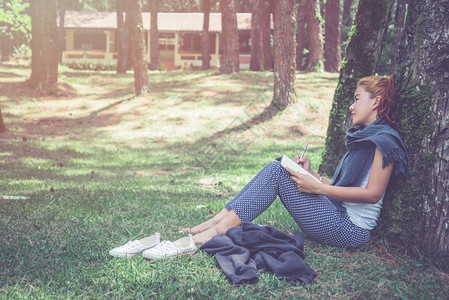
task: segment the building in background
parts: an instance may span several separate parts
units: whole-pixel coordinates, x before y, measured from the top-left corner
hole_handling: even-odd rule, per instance
[[[62,63],[69,66],[98,65],[109,67],[117,66],[117,21],[115,12],[99,12],[67,11],[65,17],[65,46]],[[159,46],[160,52],[160,60],[162,68],[169,70],[186,67],[201,67],[202,62],[201,49],[201,39],[203,19],[203,13],[158,13]],[[251,28],[251,13],[237,13],[240,53],[239,60],[241,69],[249,69],[251,44],[250,34]],[[221,13],[210,13],[209,35],[211,67],[220,68],[220,55]],[[148,62],[150,57],[149,49],[150,19],[150,13],[143,13],[143,20]]]

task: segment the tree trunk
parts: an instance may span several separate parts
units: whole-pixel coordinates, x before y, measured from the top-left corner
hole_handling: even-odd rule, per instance
[[[354,22],[355,29],[353,31],[346,52],[346,57],[342,64],[330,114],[324,151],[322,155],[322,163],[320,167],[320,171],[331,176],[335,170],[337,164],[346,151],[344,139],[346,131],[352,124],[348,109],[351,104],[358,80],[363,77],[372,75],[373,73],[376,61],[375,50],[377,46],[379,32],[383,29],[383,24],[386,18],[388,10],[388,2],[383,0],[360,0]]]
[[[130,51],[134,74],[135,92],[136,96],[150,92],[146,59],[145,58],[145,43],[141,10],[142,6],[142,0],[133,0],[131,1],[127,1],[126,10],[126,17],[129,28],[130,38]]]
[[[445,255],[446,267],[449,256],[449,100],[448,94],[449,88],[448,72],[449,64],[449,1],[420,0],[409,2],[404,33],[399,49],[397,64],[397,84],[399,89],[397,103],[397,114],[400,120],[399,129],[407,148],[412,166],[413,174],[411,178],[395,178],[390,184],[384,204],[381,225],[383,229],[396,238],[425,250],[430,248],[433,254],[442,249]]]
[[[390,70],[390,74],[394,74],[396,70],[396,59],[397,59],[399,43],[401,39],[403,30],[404,28],[404,24],[406,8],[406,0],[397,0],[397,4],[395,18],[395,28],[391,53],[392,60],[391,61]]]
[[[303,61],[306,35],[305,24],[306,26],[305,13],[307,0],[298,0],[297,21],[296,44],[296,70],[305,70]]]
[[[203,19],[203,23],[202,44],[202,70],[206,70],[210,69],[210,59],[209,38],[209,30],[210,8],[210,0],[202,0],[202,8],[204,16]]]
[[[381,58],[387,34],[388,29],[391,22],[391,16],[395,0],[388,0],[389,2],[389,7],[386,20],[384,23],[384,29],[380,32],[378,37],[379,41],[377,44],[376,54],[377,60],[376,59],[375,73],[378,73],[378,65],[381,60]]]
[[[318,0],[307,0],[306,16],[308,44],[309,48],[308,61],[307,71],[312,72],[314,71],[321,72],[323,71],[323,47],[322,34],[320,20],[320,8]]]
[[[4,123],[2,115],[1,106],[0,107],[0,134],[6,132],[7,129]]]
[[[342,44],[346,44],[349,34],[352,22],[352,13],[351,15],[352,0],[344,0],[343,3],[343,8],[341,24],[341,42]]]
[[[338,72],[340,66],[341,60],[340,30],[339,21],[340,23],[340,0],[327,0],[325,6],[325,42],[324,46],[325,56],[325,71],[330,72]]]
[[[283,1],[276,1],[274,8],[274,87],[273,99],[270,105],[270,107],[278,111],[284,110],[287,106],[295,101],[295,92],[294,87],[296,63],[295,60],[296,56],[295,49],[295,0],[287,0]]]
[[[126,73],[129,67],[130,58],[129,51],[129,36],[128,25],[124,22],[123,15],[125,11],[125,7],[126,3],[125,0],[117,0],[117,60],[117,73]]]
[[[221,43],[223,51],[222,52],[222,61],[220,71],[226,74],[234,73],[239,71],[239,46],[238,33],[236,11],[236,0],[220,0],[220,4],[222,21],[222,39]]]
[[[270,63],[266,65],[271,70],[271,45],[269,39],[267,43],[267,36],[268,40],[270,36],[270,2],[267,0],[253,0],[252,3],[251,35],[251,53],[250,70],[255,71],[265,70],[265,55]],[[268,47],[267,51],[264,51],[264,44],[269,46]],[[268,28],[263,28],[266,26]]]
[[[56,19],[57,17],[57,11],[56,0],[31,0],[30,7],[31,15],[32,33],[31,48],[32,50],[31,75],[28,82],[31,87],[42,91],[48,91],[56,88],[58,77],[58,31]]]
[[[11,55],[13,52],[14,48],[14,44],[12,39],[8,35],[0,33],[0,41],[1,61],[7,61],[9,60]]]
[[[251,50],[250,71],[260,71],[263,61],[262,38],[262,30],[261,26],[262,18],[263,11],[261,6],[263,5],[264,0],[253,0],[252,3],[251,31]]]
[[[59,63],[62,63],[62,60],[63,52],[65,48],[65,30],[64,26],[65,22],[66,2],[68,0],[60,0],[58,1],[60,13],[59,14]]]
[[[150,34],[150,70],[159,70],[160,68],[159,42],[158,21],[157,12],[158,14],[158,0],[150,0],[151,23]]]
[[[264,70],[272,70],[273,66],[272,52],[271,41],[271,0],[265,0],[263,8],[262,19],[261,23],[262,37],[263,64]]]

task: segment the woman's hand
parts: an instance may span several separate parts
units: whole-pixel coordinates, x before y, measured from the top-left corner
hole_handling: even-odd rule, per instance
[[[288,168],[285,169],[288,171],[291,175],[292,173],[292,179],[297,185],[300,191],[305,193],[309,193],[320,194],[320,188],[322,184],[313,179],[311,176],[302,174],[298,172],[296,172]]]
[[[311,170],[311,163],[309,159],[303,156],[301,159],[300,155],[295,155],[294,161],[296,162],[294,163],[300,164],[306,171],[310,172]]]

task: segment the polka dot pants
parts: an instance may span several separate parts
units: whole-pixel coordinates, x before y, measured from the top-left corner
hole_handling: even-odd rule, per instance
[[[276,161],[269,164],[265,167],[239,192],[235,198],[224,206],[228,211],[233,210],[238,215],[242,222],[251,222],[269,207],[278,196],[295,221],[305,234],[310,239],[333,246],[340,247],[355,247],[360,246],[368,242],[370,238],[370,231],[359,227],[352,223],[347,215],[346,210],[339,201],[322,195],[303,193],[299,190],[296,184],[291,178],[291,174],[286,171],[280,164],[280,162]]]

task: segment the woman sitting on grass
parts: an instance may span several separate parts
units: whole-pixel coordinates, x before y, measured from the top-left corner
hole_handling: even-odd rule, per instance
[[[269,207],[278,196],[297,224],[309,239],[337,247],[356,247],[366,244],[370,239],[370,230],[375,227],[386,188],[392,174],[409,174],[410,170],[406,151],[399,135],[393,127],[395,123],[393,114],[395,93],[394,77],[387,78],[379,76],[361,78],[354,95],[354,102],[350,107],[352,121],[356,128],[348,129],[346,147],[348,151],[339,162],[333,180],[326,178],[311,169],[310,160],[305,157],[295,156],[295,161],[320,181],[321,183],[308,176],[282,167],[278,161],[270,163],[253,178],[233,200],[226,204],[224,209],[211,219],[192,228],[183,228],[182,231],[194,233],[194,243],[204,243],[219,233],[224,233],[230,228],[252,221]]]

